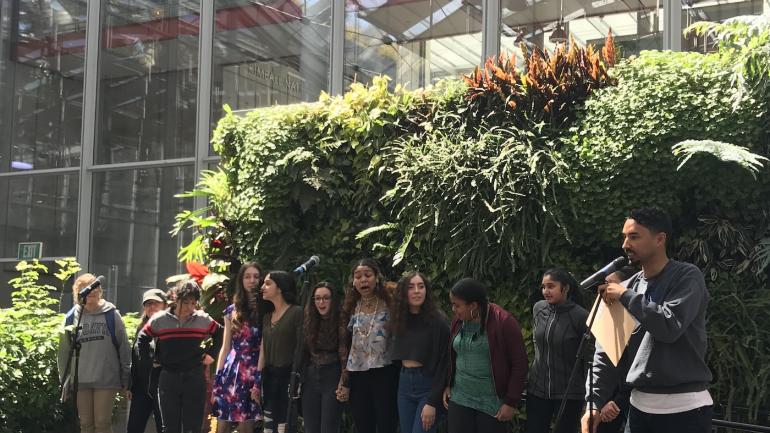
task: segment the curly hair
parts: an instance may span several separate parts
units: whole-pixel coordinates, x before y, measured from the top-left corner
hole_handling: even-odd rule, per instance
[[[261,295],[260,287],[263,279],[263,272],[261,267],[256,262],[249,262],[242,265],[237,275],[235,283],[235,291],[233,297],[234,310],[232,314],[231,319],[234,329],[240,329],[243,322],[247,321],[255,326],[261,323],[261,318],[264,313],[262,306],[263,302]],[[259,279],[256,288],[249,294],[243,285],[243,279],[246,271],[251,268],[256,269],[259,274]]]
[[[414,277],[420,277],[425,285],[425,298],[418,314],[419,319],[425,324],[434,318],[442,318],[442,314],[435,303],[432,296],[432,287],[430,281],[422,272],[414,271],[407,274],[399,280],[396,290],[396,295],[395,306],[391,321],[392,332],[396,335],[401,335],[406,331],[407,321],[411,314],[409,309],[408,294],[410,282]]]
[[[78,277],[74,282],[72,288],[73,304],[76,305],[80,303],[79,296],[80,290],[87,286],[96,280],[96,276],[90,273],[84,273]]]
[[[201,288],[195,280],[189,279],[182,284],[178,289],[176,293],[176,301],[180,302],[186,299],[193,298],[197,303],[201,297]]]
[[[353,284],[353,277],[356,269],[360,267],[365,267],[371,269],[375,275],[376,283],[374,290],[375,296],[384,301],[390,312],[394,311],[393,304],[393,298],[391,294],[385,287],[385,278],[378,263],[374,259],[365,258],[356,262],[352,268],[351,272],[349,285],[346,290],[341,316],[342,323],[347,323],[354,311],[357,303],[361,297],[360,293],[356,290]]]
[[[306,345],[312,354],[318,342],[321,331],[321,316],[314,304],[313,300],[318,289],[325,288],[329,290],[331,294],[331,299],[328,313],[329,326],[323,327],[323,331],[330,334],[332,333],[336,335],[338,331],[340,317],[339,314],[339,299],[338,295],[330,284],[326,281],[317,283],[312,289],[304,314],[304,331],[306,338]],[[329,337],[332,335],[326,335],[323,337]]]

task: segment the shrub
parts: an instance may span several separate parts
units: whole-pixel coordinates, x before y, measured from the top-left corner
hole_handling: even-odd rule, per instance
[[[608,72],[615,62],[615,48],[613,39],[610,33],[601,52],[595,52],[593,46],[580,47],[572,39],[568,47],[563,44],[558,45],[553,53],[536,48],[531,52],[522,44],[524,68],[517,68],[515,55],[502,53],[495,58],[488,59],[482,68],[478,67],[470,75],[463,77],[469,87],[466,93],[468,101],[468,110],[474,118],[498,125],[510,122],[519,127],[523,127],[544,122],[557,130],[569,125],[575,118],[577,110],[594,90],[613,85],[615,81]]]

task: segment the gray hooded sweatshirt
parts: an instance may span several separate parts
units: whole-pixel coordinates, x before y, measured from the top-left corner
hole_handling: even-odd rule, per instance
[[[78,372],[79,389],[120,389],[129,387],[131,356],[131,348],[128,341],[124,323],[115,306],[109,302],[102,300],[97,312],[86,312],[81,323],[82,331],[79,336],[81,347]],[[70,330],[65,329],[61,334],[58,358],[59,377],[61,381],[66,380],[68,389],[72,389],[74,372],[74,356],[70,370],[70,374],[64,377],[68,354],[70,349]],[[107,326],[105,314],[114,314],[115,334],[118,344],[117,348],[113,343],[112,336]],[[74,314],[73,329],[78,320],[79,308]]]

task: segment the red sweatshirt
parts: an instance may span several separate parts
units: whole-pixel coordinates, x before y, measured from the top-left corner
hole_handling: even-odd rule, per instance
[[[497,396],[506,404],[513,407],[517,406],[525,386],[528,364],[528,359],[520,326],[512,315],[499,306],[490,302],[487,308],[487,315],[484,332],[489,342],[490,362]],[[448,371],[450,387],[454,380],[456,354],[451,343],[459,332],[463,322],[455,318],[452,322],[450,344],[450,362]]]

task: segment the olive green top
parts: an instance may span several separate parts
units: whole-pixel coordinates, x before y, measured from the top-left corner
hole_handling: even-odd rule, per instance
[[[301,307],[297,305],[291,305],[284,313],[282,317],[274,324],[272,324],[272,312],[267,314],[264,318],[263,323],[263,355],[265,358],[265,366],[276,367],[286,367],[292,365],[297,339],[298,328],[301,324],[303,320],[303,311]]]

